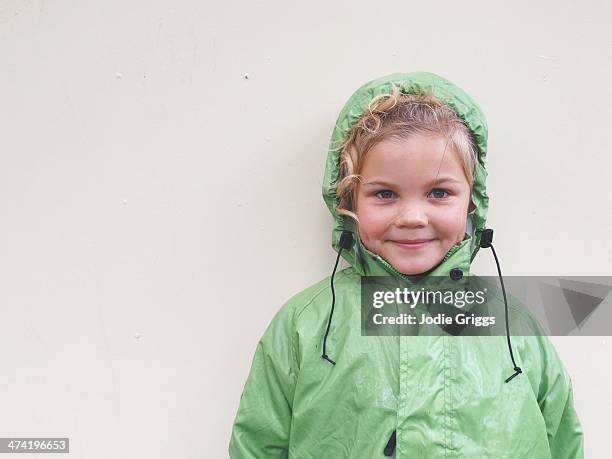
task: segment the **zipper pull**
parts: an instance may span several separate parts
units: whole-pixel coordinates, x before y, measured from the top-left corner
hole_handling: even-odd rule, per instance
[[[384,450],[384,455],[387,456],[392,456],[396,445],[396,430],[394,430],[390,437],[386,446]]]

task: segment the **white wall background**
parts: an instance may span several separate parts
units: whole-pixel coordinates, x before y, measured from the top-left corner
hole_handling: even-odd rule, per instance
[[[226,458],[230,431],[256,343],[277,309],[295,292],[330,274],[334,258],[330,243],[331,220],[320,196],[323,167],[332,126],[342,105],[360,84],[388,73],[421,70],[436,72],[460,85],[482,105],[490,124],[489,191],[491,198],[489,226],[494,228],[504,275],[611,275],[612,194],[609,189],[612,160],[609,133],[612,91],[612,6],[603,0],[522,2],[503,5],[484,1],[437,3],[312,2],[92,1],[1,0],[0,5],[0,87],[2,140],[0,172],[0,436],[69,436],[74,458]],[[608,415],[612,410],[611,340],[596,338],[553,338],[574,382],[575,404],[585,430],[587,458],[609,458]],[[478,274],[497,274],[491,253],[482,250],[473,267]]]

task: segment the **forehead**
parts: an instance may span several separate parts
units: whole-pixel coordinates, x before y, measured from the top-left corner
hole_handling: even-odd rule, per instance
[[[416,180],[425,181],[442,174],[466,180],[462,165],[458,155],[450,143],[440,136],[424,136],[420,135],[404,139],[383,140],[370,149],[366,154],[360,173],[364,177],[381,175],[399,178],[409,178],[412,183]]]

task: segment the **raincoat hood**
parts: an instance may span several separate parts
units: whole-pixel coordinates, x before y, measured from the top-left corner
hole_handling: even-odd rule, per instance
[[[464,275],[469,275],[470,266],[480,247],[481,236],[485,228],[489,199],[486,192],[486,181],[487,173],[485,165],[488,131],[486,119],[480,107],[468,94],[451,82],[433,73],[425,72],[414,72],[410,73],[395,73],[371,81],[358,88],[348,100],[339,114],[332,134],[325,166],[323,185],[323,197],[334,219],[332,238],[332,245],[336,251],[343,230],[349,230],[355,234],[355,221],[338,213],[339,198],[335,188],[339,175],[341,150],[338,146],[352,129],[354,125],[365,113],[370,102],[374,97],[386,94],[392,94],[394,84],[404,93],[431,93],[454,109],[465,122],[473,134],[477,146],[478,156],[472,189],[472,200],[476,207],[475,211],[468,216],[468,234],[461,243],[455,245],[448,251],[443,260],[425,274],[439,276],[446,276],[454,269],[460,269]],[[360,275],[371,276],[395,275],[404,276],[394,269],[387,260],[367,249],[358,237],[354,237],[352,247],[342,251],[342,256]]]

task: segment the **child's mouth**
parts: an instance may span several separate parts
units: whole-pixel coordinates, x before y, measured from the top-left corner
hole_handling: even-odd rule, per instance
[[[394,244],[404,249],[417,249],[421,248],[425,246],[433,240],[434,239],[418,239],[420,240],[408,241],[390,241]]]

